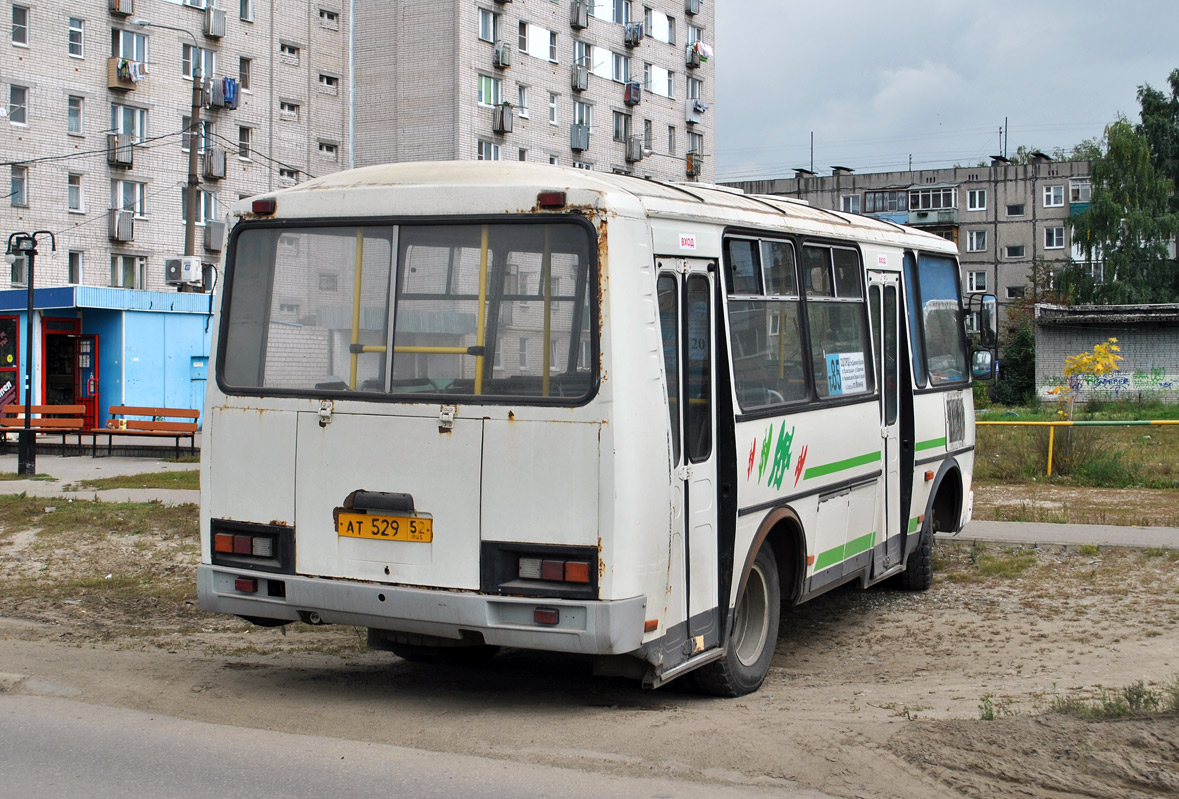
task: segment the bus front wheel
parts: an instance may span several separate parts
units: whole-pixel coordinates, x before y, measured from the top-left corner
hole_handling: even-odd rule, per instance
[[[694,683],[704,692],[720,696],[736,697],[756,691],[762,684],[768,672],[776,644],[779,626],[781,593],[777,561],[770,546],[767,542],[758,551],[736,606],[724,656],[702,667],[693,673]]]

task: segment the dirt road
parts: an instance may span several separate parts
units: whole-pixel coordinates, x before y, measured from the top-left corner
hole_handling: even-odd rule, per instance
[[[936,586],[926,594],[844,588],[786,613],[771,674],[760,693],[737,700],[704,698],[674,688],[649,693],[626,681],[593,677],[586,661],[513,649],[480,670],[408,664],[388,654],[366,652],[359,630],[292,625],[287,631],[258,629],[198,611],[189,587],[193,547],[172,535],[92,536],[86,553],[39,541],[37,532],[0,532],[0,690],[71,695],[91,703],[140,709],[192,719],[578,768],[590,772],[661,776],[731,785],[784,786],[786,780],[845,797],[1147,797],[1179,793],[1179,720],[1172,718],[1092,722],[1047,712],[1056,697],[1099,695],[1101,686],[1120,688],[1140,680],[1156,688],[1179,672],[1179,559],[1173,552],[1011,552],[938,544]],[[124,585],[115,571],[61,585],[38,582],[48,571],[72,568],[104,571],[120,561],[154,576]]]

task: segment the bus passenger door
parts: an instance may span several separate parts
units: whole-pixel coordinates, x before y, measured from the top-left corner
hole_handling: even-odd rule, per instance
[[[665,362],[668,379],[668,401],[672,438],[673,508],[673,563],[671,568],[672,596],[681,598],[683,641],[680,651],[687,657],[719,644],[717,549],[717,471],[714,441],[716,428],[714,314],[715,275],[706,270],[709,262],[684,259],[661,259],[658,290]],[[676,558],[674,539],[678,536],[683,552]],[[681,637],[669,629],[669,645]]]
[[[869,295],[874,357],[880,398],[881,446],[883,461],[883,478],[877,516],[879,534],[874,547],[872,577],[877,577],[900,563],[901,555],[902,512],[900,506],[900,449],[898,415],[900,382],[899,377],[898,321],[899,305],[899,276],[893,273],[869,271]]]

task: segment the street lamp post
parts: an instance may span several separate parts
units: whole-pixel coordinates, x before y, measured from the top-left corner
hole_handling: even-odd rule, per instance
[[[6,259],[11,265],[19,255],[25,257],[27,293],[25,376],[24,394],[25,398],[24,424],[18,435],[18,475],[31,477],[36,474],[36,440],[34,431],[31,429],[33,336],[34,296],[34,268],[38,235],[46,235],[50,237],[52,251],[56,250],[54,234],[49,231],[40,230],[32,233],[21,232],[10,234],[6,251]]]
[[[203,78],[201,66],[202,50],[195,35],[183,28],[153,22],[140,18],[132,18],[129,23],[142,27],[154,27],[180,32],[192,39],[194,48],[192,62],[193,84],[192,90],[188,168],[188,179],[186,188],[187,208],[185,231],[184,256],[195,256],[195,232],[198,206],[200,179],[199,175],[197,142],[200,135],[200,114],[203,97]]]

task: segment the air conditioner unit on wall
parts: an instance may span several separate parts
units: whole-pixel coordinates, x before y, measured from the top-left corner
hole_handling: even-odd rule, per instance
[[[221,221],[214,221],[210,220],[205,223],[204,245],[207,250],[218,252],[222,250],[225,239],[226,229],[226,223]]]
[[[639,45],[642,41],[644,35],[644,31],[642,23],[629,23],[625,26],[624,33],[624,42],[626,46],[633,47]]]
[[[575,123],[571,125],[570,133],[571,139],[571,149],[578,151],[586,151],[589,147],[589,126],[584,124]]]
[[[200,257],[196,256],[181,256],[165,259],[165,282],[170,285],[176,285],[200,283],[203,281],[203,269]]]
[[[571,84],[573,90],[580,91],[584,91],[588,88],[589,78],[589,68],[583,64],[577,64],[572,67],[572,77]]]
[[[493,108],[493,133],[502,134],[512,132],[513,126],[513,106],[509,104],[505,103],[501,105]]]
[[[588,0],[572,0],[570,24],[574,29],[583,29],[588,27],[589,4]]]
[[[129,15],[134,13],[134,0],[109,0],[109,8],[110,12],[121,15]]]
[[[512,66],[512,50],[511,45],[504,42],[500,42],[495,45],[493,61],[495,66],[501,68],[506,68]]]
[[[226,177],[226,151],[218,147],[210,147],[203,153],[203,162],[204,164],[203,175],[206,179],[213,180],[220,180]]]

